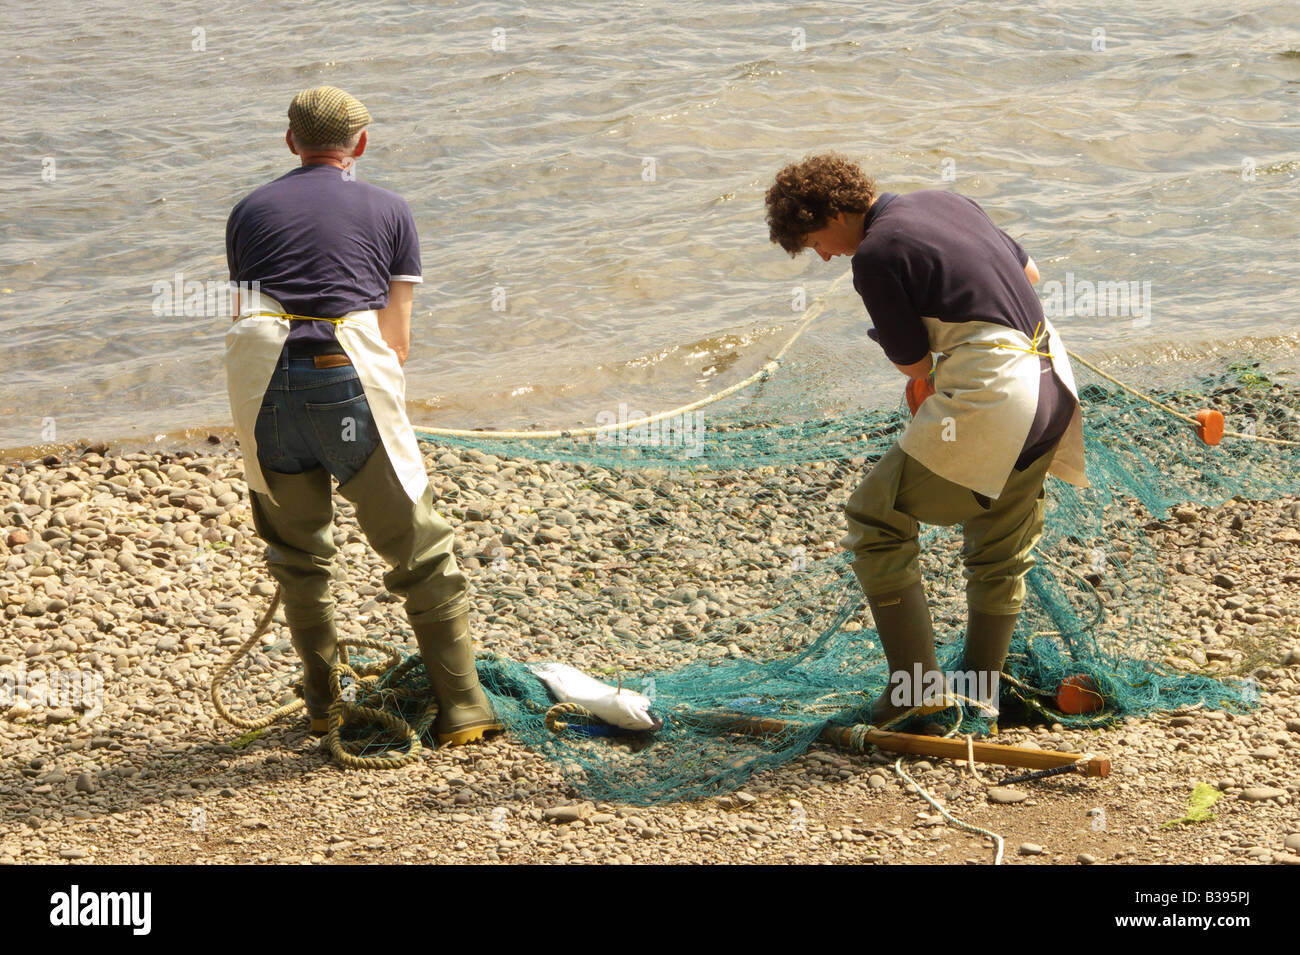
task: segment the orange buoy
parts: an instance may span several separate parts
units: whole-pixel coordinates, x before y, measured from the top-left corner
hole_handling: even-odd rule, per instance
[[[910,378],[906,387],[906,399],[912,415],[916,414],[921,404],[931,395],[935,394],[935,388],[931,378]]]
[[[1104,701],[1095,684],[1090,678],[1084,675],[1065,677],[1058,688],[1056,699],[1056,707],[1061,713],[1078,714],[1096,711],[1103,707]]]
[[[1206,408],[1198,411],[1196,418],[1198,423],[1196,430],[1197,437],[1208,446],[1215,446],[1219,444],[1224,434],[1224,419],[1222,413],[1216,410]]]

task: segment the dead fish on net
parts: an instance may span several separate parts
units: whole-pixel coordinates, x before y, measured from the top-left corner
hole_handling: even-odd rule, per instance
[[[600,682],[570,666],[558,663],[531,664],[530,669],[547,688],[558,702],[577,703],[603,723],[597,724],[575,722],[568,724],[570,730],[592,736],[610,736],[652,733],[663,728],[664,722],[652,713],[650,699],[642,694],[625,688],[616,688]]]

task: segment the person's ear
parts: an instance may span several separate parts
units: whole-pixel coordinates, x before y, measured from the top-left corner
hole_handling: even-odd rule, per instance
[[[368,131],[363,129],[360,134],[356,145],[352,153],[353,158],[359,158],[364,152],[368,142]]]
[[[285,143],[293,155],[298,155],[298,150],[295,145],[291,128],[286,131]]]

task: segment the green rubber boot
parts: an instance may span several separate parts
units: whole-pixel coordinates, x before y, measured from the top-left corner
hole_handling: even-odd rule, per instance
[[[920,705],[928,688],[935,685],[933,674],[938,673],[938,687],[943,688],[943,675],[935,656],[933,627],[923,583],[919,582],[898,591],[867,598],[888,664],[890,681],[885,690],[872,704],[871,715],[873,725],[882,726],[911,709],[926,715],[946,709],[941,701],[934,704]]]
[[[968,677],[973,678],[975,692],[966,694],[979,699],[995,712],[990,714],[995,721],[999,707],[1000,675],[1006,660],[1015,626],[1020,614],[1000,615],[989,614],[970,609],[963,657]]]
[[[482,738],[486,733],[500,731],[503,727],[494,714],[491,705],[479,683],[474,658],[474,647],[468,631],[468,614],[464,613],[447,620],[412,625],[431,686],[439,704],[435,728],[440,743],[446,745],[461,745]]]
[[[304,665],[303,693],[311,723],[312,733],[325,733],[328,728],[327,720],[329,708],[332,701],[329,680],[330,671],[337,659],[337,635],[333,619],[307,627],[290,625],[291,642]]]
[[[329,672],[337,657],[337,638],[333,621],[333,603],[328,589],[332,576],[332,560],[337,551],[332,534],[332,507],[330,475],[318,466],[298,474],[264,471],[264,477],[279,503],[259,492],[249,493],[254,522],[258,535],[266,542],[268,569],[281,587],[283,606],[293,645],[304,665],[303,695],[308,707],[312,733],[324,734],[330,702]]]

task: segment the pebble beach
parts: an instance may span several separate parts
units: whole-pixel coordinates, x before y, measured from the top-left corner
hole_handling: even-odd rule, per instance
[[[877,753],[857,755],[822,746],[722,797],[650,808],[584,800],[548,762],[505,736],[467,747],[427,751],[402,770],[346,770],[333,763],[298,712],[249,739],[216,718],[207,694],[214,671],[250,634],[274,590],[252,522],[238,449],[229,435],[215,434],[189,448],[142,451],[100,443],[4,464],[0,490],[0,677],[9,681],[0,715],[0,863],[662,862],[991,863],[994,843],[951,824],[917,792],[917,785],[957,818],[1003,836],[1006,864],[1202,863],[1300,864],[1300,498],[1180,508],[1147,531],[1168,577],[1169,662],[1192,672],[1255,677],[1260,706],[1248,715],[1186,709],[1095,731],[1048,726],[1002,726],[997,742],[1109,756],[1113,772],[1103,780],[1064,776],[1010,787],[994,785],[1001,770]],[[790,467],[779,498],[743,472],[722,475],[661,531],[665,554],[691,554],[688,575],[674,559],[628,559],[628,522],[636,506],[654,500],[654,477],[424,444],[425,462],[443,511],[457,528],[458,555],[474,588],[471,622],[478,646],[523,662],[558,660],[599,676],[670,668],[699,657],[764,653],[759,631],[711,642],[710,629],[776,604],[794,552],[816,561],[835,553],[845,499],[860,475],[850,462]],[[347,502],[336,495],[336,601],[340,635],[380,637],[414,649],[399,603],[382,589],[383,565],[361,536]],[[291,698],[298,667],[281,620],[227,688],[227,698],[250,716]],[[1209,821],[1177,825],[1198,782],[1220,793]],[[84,691],[40,694],[39,675],[76,674]],[[705,531],[730,523],[742,528],[723,547]],[[954,595],[937,579],[932,599],[945,607]]]

